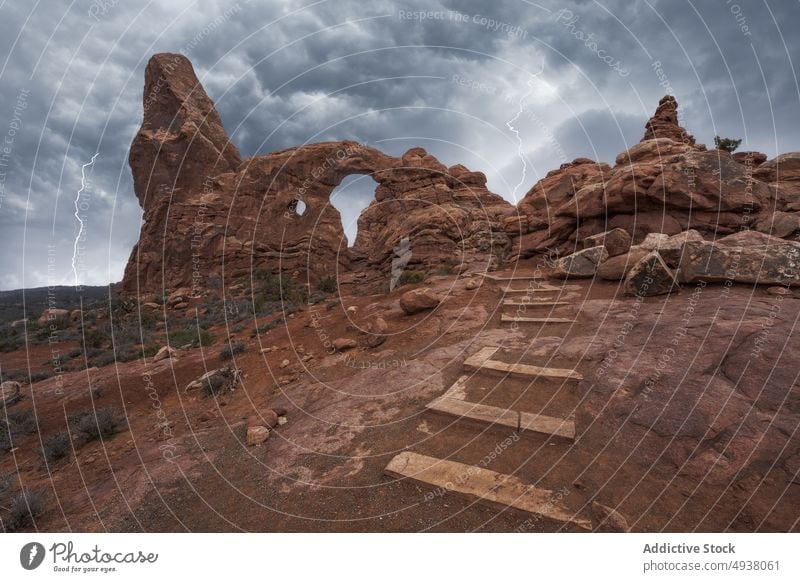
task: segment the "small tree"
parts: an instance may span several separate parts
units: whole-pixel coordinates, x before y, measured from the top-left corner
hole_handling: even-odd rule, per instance
[[[732,153],[738,148],[742,141],[741,139],[723,138],[719,136],[715,136],[714,141],[715,146],[717,149],[727,151],[728,153]]]

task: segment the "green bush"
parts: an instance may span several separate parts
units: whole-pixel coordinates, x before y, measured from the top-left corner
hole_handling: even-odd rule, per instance
[[[333,293],[337,291],[338,287],[337,278],[332,275],[328,275],[320,280],[318,286],[318,290],[327,293]]]
[[[452,274],[455,264],[452,260],[445,260],[439,267],[437,270],[437,275],[444,276]]]
[[[107,407],[100,409],[83,411],[69,416],[68,423],[71,429],[81,434],[89,441],[106,439],[121,431],[125,424],[124,420],[116,418],[112,407]]]
[[[69,434],[65,432],[60,432],[49,436],[44,439],[42,445],[42,455],[47,463],[52,463],[68,456],[71,448]]]
[[[742,141],[741,139],[723,138],[719,136],[715,136],[714,141],[715,146],[717,149],[727,151],[728,153],[732,153],[738,148]]]
[[[0,417],[0,450],[9,450],[14,447],[14,440],[17,436],[35,433],[38,428],[36,418],[32,409],[25,409],[27,410],[10,411]]]
[[[18,493],[12,501],[7,520],[6,525],[8,531],[18,531],[32,525],[37,517],[44,511],[44,497],[42,493],[34,491],[28,491],[27,493],[23,492]]]
[[[304,287],[298,285],[295,281],[285,274],[275,275],[267,271],[259,270],[254,273],[253,278],[254,279],[253,292],[255,307],[256,311],[260,313],[264,306],[274,302],[283,303],[305,303],[307,296],[307,292]]]
[[[240,342],[233,342],[225,345],[220,352],[219,357],[223,360],[231,359],[233,355],[243,353],[246,349],[245,343]]]
[[[186,328],[170,330],[168,334],[168,342],[171,347],[181,347],[185,345],[190,344],[195,347],[200,346],[206,347],[212,345],[214,339],[213,334],[207,330],[202,328],[198,331],[196,327],[188,327]]]
[[[398,280],[398,284],[402,286],[403,285],[419,283],[425,280],[426,276],[424,272],[420,271],[403,271]]]

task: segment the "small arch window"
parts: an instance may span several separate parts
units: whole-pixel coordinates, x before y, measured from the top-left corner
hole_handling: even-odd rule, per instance
[[[305,213],[307,206],[304,201],[298,199],[294,199],[289,202],[287,206],[287,210],[291,213],[298,214],[296,215],[301,216]]]

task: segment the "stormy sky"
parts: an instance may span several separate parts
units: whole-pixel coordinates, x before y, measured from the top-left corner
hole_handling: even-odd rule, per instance
[[[800,54],[800,6],[795,2],[642,0],[533,2],[527,0],[469,1],[428,0],[403,2],[350,0],[293,2],[272,0],[146,2],[135,0],[77,0],[73,2],[13,0],[0,4],[0,140],[0,289],[76,283],[96,285],[120,280],[143,216],[133,193],[127,153],[142,116],[143,69],[149,57],[155,52],[182,52],[189,57],[241,153],[248,156],[309,142],[353,139],[395,155],[422,145],[449,166],[458,162],[487,174],[490,189],[510,200],[519,199],[540,178],[563,162],[583,156],[612,162],[616,154],[642,139],[644,124],[663,94],[674,93],[680,105],[683,124],[702,143],[712,144],[714,135],[743,138],[742,149],[763,151],[769,156],[800,149],[800,89],[792,55]],[[353,177],[333,196],[350,236],[359,211],[371,201],[375,185],[369,177]],[[73,269],[74,242],[81,232],[81,248]]]

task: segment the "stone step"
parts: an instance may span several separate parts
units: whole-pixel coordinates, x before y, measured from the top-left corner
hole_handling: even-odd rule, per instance
[[[538,280],[542,278],[541,275],[534,275],[516,274],[511,276],[503,275],[498,275],[487,273],[479,273],[487,279],[494,281],[523,281]]]
[[[503,288],[503,294],[529,293],[540,293],[561,291],[565,289],[561,287],[545,286],[538,287],[521,289]]]
[[[540,516],[561,523],[571,525],[581,530],[592,531],[591,521],[579,518],[568,509],[557,502],[553,491],[527,484],[516,476],[503,474],[475,465],[470,465],[423,455],[409,451],[404,451],[393,458],[386,467],[384,473],[389,476],[401,479],[407,479],[422,486],[449,492],[489,507],[502,510],[510,508],[529,514]]]
[[[541,301],[537,300],[527,301],[516,301],[511,299],[503,300],[503,306],[515,306],[546,307],[555,306],[572,305],[572,303],[567,301],[555,301],[547,300]]]
[[[533,432],[546,435],[556,436],[571,440],[575,440],[575,426],[573,421],[520,411],[507,409],[470,402],[460,399],[443,396],[427,404],[426,408],[432,411],[455,417],[472,421],[483,424],[504,426],[519,432]]]
[[[508,363],[491,359],[494,354],[498,351],[499,347],[488,346],[483,348],[465,360],[464,365],[464,369],[472,371],[484,370],[493,371],[528,377],[539,377],[568,379],[580,381],[584,378],[580,373],[574,370],[558,368],[543,367],[532,365],[516,363]]]
[[[501,317],[501,322],[533,323],[548,324],[550,323],[555,324],[576,323],[576,320],[571,318],[545,317],[532,317],[514,316],[503,314]]]

